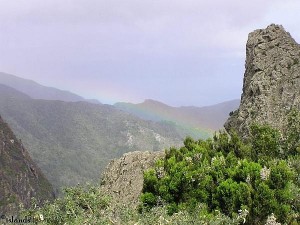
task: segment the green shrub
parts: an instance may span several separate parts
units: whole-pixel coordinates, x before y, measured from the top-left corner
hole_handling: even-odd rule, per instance
[[[94,221],[101,221],[103,216],[101,213],[101,211],[107,208],[109,204],[109,199],[101,194],[98,188],[93,186],[87,185],[86,187],[76,186],[78,187],[68,188],[64,189],[65,196],[57,199],[53,202],[47,204],[41,208],[37,207],[35,203],[32,204],[32,208],[23,211],[21,215],[34,218],[42,224],[57,225],[68,224],[72,224],[77,225],[87,223]]]
[[[170,215],[181,210],[190,210],[198,204],[204,204],[207,208],[207,215],[217,210],[226,216],[232,218],[240,216],[241,210],[247,212],[243,218],[246,219],[246,224],[264,224],[269,216],[273,213],[279,222],[299,222],[299,200],[294,199],[300,194],[299,169],[299,157],[294,151],[293,158],[287,159],[282,150],[287,144],[282,140],[279,132],[269,126],[256,124],[251,127],[251,136],[247,143],[243,142],[234,131],[229,134],[223,132],[214,135],[213,139],[195,141],[189,137],[184,141],[184,146],[178,149],[172,148],[166,151],[165,158],[157,163],[155,168],[145,172],[143,192],[141,200],[145,206],[150,208],[156,205],[155,199],[160,199],[167,204],[167,210]],[[295,143],[295,137],[299,137],[300,131],[299,129],[297,135],[285,140]],[[146,192],[148,197],[152,193],[150,200],[145,198]]]

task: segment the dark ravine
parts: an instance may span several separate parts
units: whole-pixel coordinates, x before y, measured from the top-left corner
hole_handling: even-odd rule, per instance
[[[243,85],[243,92],[241,98],[241,103],[239,109],[233,113],[224,125],[227,131],[233,128],[242,136],[246,138],[249,134],[249,126],[254,122],[263,124],[267,123],[283,132],[287,123],[287,115],[292,107],[300,110],[300,46],[282,26],[273,24],[264,29],[256,30],[249,34],[246,49],[246,61]]]
[[[26,207],[30,206],[31,198],[34,197],[40,205],[46,200],[50,200],[54,199],[54,192],[52,186],[31,158],[20,140],[18,140],[9,127],[0,116],[0,193],[0,211],[2,214],[15,212],[19,209],[19,205],[22,204]]]

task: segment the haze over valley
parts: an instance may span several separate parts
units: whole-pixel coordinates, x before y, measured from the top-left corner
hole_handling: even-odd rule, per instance
[[[135,111],[135,104],[119,103],[114,106],[88,100],[70,92],[44,86],[35,82],[4,73],[0,73],[0,113],[27,148],[32,157],[38,164],[55,188],[56,194],[60,192],[61,187],[74,185],[87,182],[98,182],[101,173],[111,159],[118,157],[127,152],[139,150],[146,151],[157,151],[172,146],[179,146],[182,140],[187,136],[204,139],[211,136],[215,130],[220,129],[228,116],[229,112],[235,110],[238,106],[238,101],[225,102],[219,105],[201,108],[191,107],[174,108],[152,100],[148,100],[137,106]],[[139,108],[144,108],[147,114],[141,115],[137,113]],[[130,105],[132,110],[127,109]]]

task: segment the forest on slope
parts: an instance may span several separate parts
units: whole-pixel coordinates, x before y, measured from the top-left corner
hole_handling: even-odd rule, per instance
[[[180,144],[182,138],[171,125],[142,120],[129,114],[116,109],[109,105],[93,104],[85,102],[67,102],[50,100],[32,99],[28,96],[10,87],[4,85],[0,85],[0,113],[10,125],[15,133],[22,141],[28,150],[33,159],[39,165],[58,193],[62,187],[75,185],[79,183],[92,182],[97,182],[100,178],[100,174],[111,159],[118,157],[129,151],[140,150],[149,150],[154,151],[161,150],[166,147]]]

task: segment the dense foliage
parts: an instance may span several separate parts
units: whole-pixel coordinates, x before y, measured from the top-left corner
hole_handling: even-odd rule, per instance
[[[69,188],[64,189],[64,197],[56,199],[54,202],[45,204],[43,207],[39,207],[33,201],[32,208],[22,211],[22,218],[32,218],[36,223],[41,224],[49,224],[53,225],[66,224],[81,224],[92,224],[97,221],[101,221],[103,216],[103,212],[108,206],[109,199],[101,194],[98,188],[89,185],[85,187],[80,186]]]
[[[230,218],[219,212],[209,215],[207,207],[203,204],[199,204],[193,212],[183,210],[176,214],[168,215],[168,207],[156,207],[146,212],[138,213],[136,209],[119,204],[114,203],[107,197],[101,193],[99,187],[91,186],[84,187],[80,186],[65,189],[65,195],[51,203],[49,203],[42,207],[37,206],[34,202],[31,209],[24,210],[20,216],[23,218],[31,218],[31,222],[40,225],[68,225],[99,224],[107,225],[124,224],[135,225],[139,224],[144,225],[149,225],[158,224],[163,225],[167,224],[182,225],[201,225],[210,224],[219,225],[224,224],[237,225],[242,221],[242,217],[237,216],[233,218]]]
[[[227,216],[233,218],[244,213],[246,224],[264,224],[269,216],[274,215],[278,221],[290,224],[300,224],[300,182],[299,178],[300,158],[299,154],[300,142],[300,117],[298,112],[294,110],[290,112],[288,129],[283,134],[267,125],[251,125],[251,136],[247,141],[243,141],[233,132],[229,135],[223,131],[215,135],[212,139],[195,141],[191,138],[185,138],[184,146],[178,149],[174,148],[167,149],[164,159],[157,161],[155,168],[148,170],[144,175],[144,186],[141,198],[142,204],[140,211],[161,205],[167,205],[169,215],[184,209],[193,211],[199,203],[205,204],[210,214],[214,214],[216,210]]]

